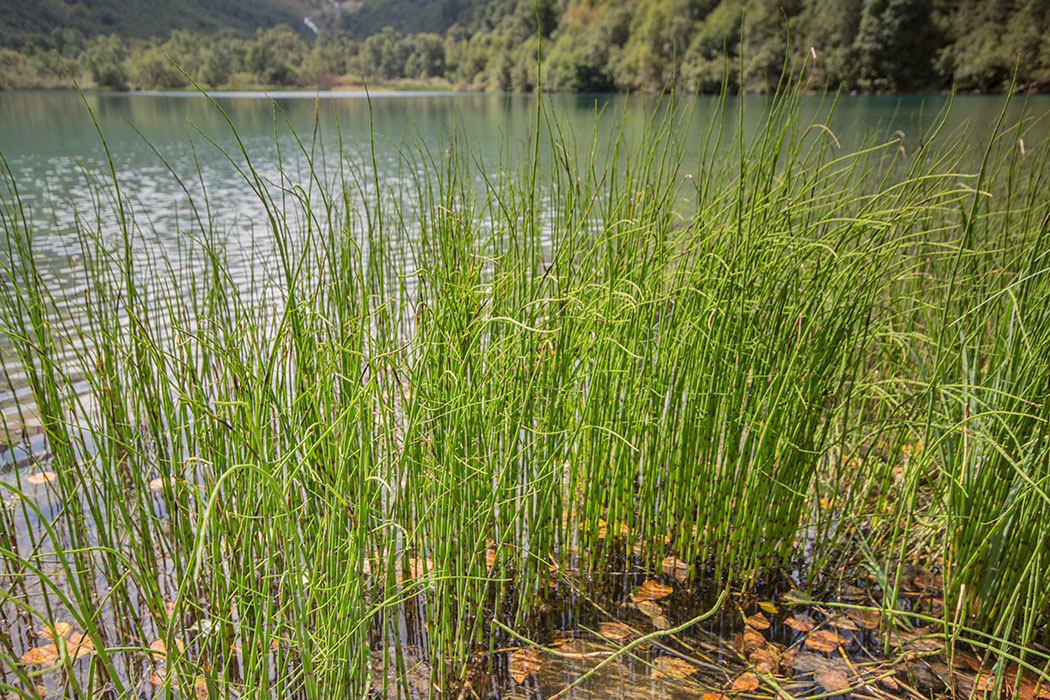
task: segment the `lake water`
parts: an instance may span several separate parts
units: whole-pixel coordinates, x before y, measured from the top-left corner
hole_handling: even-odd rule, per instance
[[[143,267],[161,262],[178,266],[187,231],[193,231],[191,195],[216,236],[230,249],[230,271],[247,289],[258,285],[259,261],[272,253],[258,242],[267,223],[256,193],[239,173],[245,154],[273,189],[310,184],[307,151],[320,183],[334,183],[342,174],[366,201],[376,181],[383,190],[405,189],[426,165],[420,150],[441,156],[452,143],[474,154],[487,177],[498,178],[530,157],[537,109],[533,95],[417,94],[303,93],[216,93],[214,104],[200,95],[185,93],[122,94],[0,93],[0,150],[36,232],[36,253],[45,260],[44,282],[65,292],[60,305],[64,317],[75,322],[80,239],[70,233],[87,221],[103,240],[118,230],[109,184],[93,185],[95,177],[108,184],[108,161],[95,122],[105,139],[122,196],[135,211],[139,239],[135,252]],[[828,120],[829,99],[802,98],[801,119],[826,124],[845,151],[868,142],[899,138],[905,153],[913,151],[928,135],[950,102],[944,97],[841,97]],[[606,149],[622,128],[627,145],[637,140],[649,115],[669,100],[637,96],[551,96],[544,106],[563,134],[580,149]],[[723,142],[732,143],[740,110],[744,132],[755,130],[772,102],[764,97],[729,98],[723,109],[714,97],[678,101],[687,115],[679,130],[684,150],[683,178],[699,166],[705,138],[712,128],[724,128]],[[985,140],[1003,108],[1003,97],[956,97],[941,132],[975,149]],[[5,338],[0,337],[4,381],[0,394],[3,422],[19,432],[29,419],[19,413],[28,401],[28,387]],[[1010,105],[1008,122],[1026,110],[1035,117],[1030,144],[1045,132],[1050,97],[1036,97],[1027,106],[1018,98]],[[6,207],[12,205],[14,193],[0,189]],[[177,270],[192,285],[193,270]],[[235,126],[239,145],[226,118]]]

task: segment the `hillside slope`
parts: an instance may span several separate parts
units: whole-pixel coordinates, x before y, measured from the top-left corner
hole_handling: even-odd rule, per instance
[[[196,32],[211,32],[227,27],[244,32],[253,32],[259,27],[270,27],[283,22],[304,31],[301,12],[303,6],[313,4],[305,0],[0,0],[0,32],[10,38],[32,33],[49,34],[54,28],[72,28],[87,36],[109,33],[132,37],[166,36],[174,29],[184,29]]]

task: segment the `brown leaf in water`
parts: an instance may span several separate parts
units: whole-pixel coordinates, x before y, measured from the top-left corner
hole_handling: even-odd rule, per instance
[[[147,486],[148,490],[155,492],[162,491],[165,485],[169,480],[162,477],[158,477],[153,479],[148,482]],[[174,485],[174,480],[171,480],[173,487]]]
[[[747,626],[757,630],[764,630],[770,628],[770,622],[763,613],[759,612],[750,616],[745,619],[745,623]]]
[[[727,696],[720,693],[705,693],[700,700],[731,700]]]
[[[671,575],[680,583],[685,583],[688,578],[688,573],[689,567],[688,563],[674,556],[668,556],[661,561],[661,569],[664,574]]]
[[[84,633],[74,633],[68,637],[66,642],[67,648],[71,654],[75,655],[76,660],[89,654],[94,650],[94,645],[88,634]]]
[[[787,618],[784,622],[786,626],[798,632],[803,633],[810,631],[815,627],[815,623],[809,615],[803,613],[799,613]]]
[[[832,652],[845,642],[844,638],[836,632],[829,630],[818,630],[810,633],[806,638],[803,646],[823,652]]]
[[[626,626],[620,623],[607,621],[599,623],[599,633],[604,637],[612,641],[622,641],[634,636],[634,633]]]
[[[899,683],[891,676],[887,676],[880,679],[880,683],[889,689],[895,691],[900,689]]]
[[[486,542],[485,558],[486,562],[486,568],[491,569],[495,563],[497,558],[497,553],[494,539],[488,539]]]
[[[749,662],[753,665],[754,669],[757,673],[771,673],[777,666],[777,662],[774,656],[768,651],[764,649],[757,649],[749,654]]]
[[[38,485],[50,482],[57,478],[57,474],[52,471],[45,471],[31,474],[27,477],[27,481],[31,484]]]
[[[158,638],[149,645],[149,650],[159,655],[166,655],[167,649],[163,639]],[[182,641],[178,639],[175,639],[175,645],[177,650],[181,653],[184,649],[184,645]]]
[[[816,674],[815,678],[816,682],[825,690],[830,693],[840,693],[849,691],[850,685],[846,674],[839,670],[835,669],[828,669]]]
[[[44,665],[54,663],[58,658],[58,650],[56,644],[49,644],[33,648],[24,653],[20,658],[21,664],[39,664]]]
[[[879,610],[868,608],[863,609],[855,609],[848,611],[848,615],[856,624],[865,629],[874,629],[878,628],[881,622],[881,614]]]
[[[686,678],[698,670],[698,666],[682,658],[670,656],[660,656],[652,661],[657,670],[654,670],[651,675],[658,678],[667,677],[677,678],[681,679]]]
[[[742,653],[746,654],[753,650],[761,648],[765,646],[766,640],[764,636],[758,631],[748,627],[744,632],[739,646]]]
[[[673,588],[652,580],[647,580],[634,590],[631,596],[632,600],[636,603],[643,601],[648,601],[657,600],[668,596],[673,592]]]
[[[838,629],[854,632],[859,631],[859,626],[848,617],[842,616],[836,616],[828,621],[829,625]]]
[[[773,602],[769,601],[762,601],[758,603],[759,608],[764,612],[768,614],[776,614],[778,610],[777,606]]]
[[[509,658],[509,673],[516,683],[522,684],[527,676],[538,671],[542,666],[543,662],[535,648],[530,647],[518,649],[511,654]]]
[[[730,689],[735,692],[751,692],[755,690],[759,687],[759,678],[754,672],[746,672],[734,680]]]
[[[46,627],[38,630],[38,634],[43,638],[53,641],[58,637],[65,637],[68,633],[70,629],[70,624],[66,622],[59,622],[54,624],[54,628]]]
[[[862,600],[866,597],[866,593],[861,589],[852,585],[844,585],[839,591],[839,597],[846,600]]]
[[[642,613],[649,617],[654,617],[663,615],[663,608],[657,603],[647,600],[644,600],[637,602],[636,607]]]

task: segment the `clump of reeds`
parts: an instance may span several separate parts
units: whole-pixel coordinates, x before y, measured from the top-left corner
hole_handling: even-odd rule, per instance
[[[208,219],[209,201],[193,197],[193,223],[176,253],[155,252],[115,173],[80,216],[82,317],[71,324],[57,310],[75,300],[47,287],[34,248],[37,230],[5,169],[3,315],[7,346],[24,369],[48,442],[52,481],[8,485],[16,511],[3,518],[3,605],[21,610],[38,626],[64,619],[87,635],[93,647],[90,674],[74,668],[75,653],[56,651],[65,684],[108,684],[123,698],[142,683],[218,696],[358,696],[420,660],[405,644],[423,647],[434,689],[450,692],[491,637],[493,618],[514,624],[547,595],[553,569],[599,568],[610,549],[631,549],[656,568],[682,561],[692,577],[745,586],[765,568],[804,558],[809,571],[862,552],[890,606],[902,567],[910,557],[944,573],[946,626],[998,649],[1046,635],[1050,328],[1044,144],[1010,145],[1025,125],[1005,126],[993,134],[983,161],[933,134],[917,154],[892,141],[844,153],[829,127],[799,121],[798,85],[786,85],[753,134],[714,118],[697,164],[678,135],[686,109],[660,105],[635,142],[595,133],[580,144],[539,101],[532,147],[496,181],[457,147],[402,155],[413,187],[390,192],[375,159],[322,161],[318,133],[294,140],[304,175],[276,189],[241,150],[227,155],[259,198],[270,255],[259,260],[256,284],[231,272],[230,253]],[[33,667],[19,662],[25,643],[5,642],[3,685],[33,697]]]

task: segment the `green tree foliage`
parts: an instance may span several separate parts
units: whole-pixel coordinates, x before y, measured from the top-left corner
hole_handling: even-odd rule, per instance
[[[859,80],[875,90],[910,90],[932,86],[937,82],[933,72],[932,60],[940,40],[932,19],[932,0],[864,0],[854,46],[859,65]]]
[[[126,89],[128,81],[128,73],[124,62],[128,53],[126,44],[115,34],[98,36],[87,45],[83,57],[83,62],[93,81],[97,86],[116,89]]]
[[[70,83],[63,64],[83,67],[93,85],[144,88],[185,86],[187,80],[171,61],[195,80],[212,87],[230,84],[323,85],[362,78],[371,82],[444,79],[463,88],[500,91],[532,90],[537,83],[541,44],[546,87],[567,92],[680,90],[711,93],[722,88],[763,94],[774,89],[784,69],[810,65],[812,87],[880,92],[960,89],[966,91],[1005,90],[1015,80],[1020,87],[1050,89],[1050,0],[365,0],[355,11],[315,10],[315,0],[268,0],[307,11],[325,28],[318,37],[302,35],[301,26],[277,25],[245,36],[230,25],[214,33],[174,29],[163,42],[104,34],[89,40],[74,27],[42,26],[43,32],[30,32],[15,25],[0,32],[14,51],[4,55],[2,86],[45,87]],[[40,0],[39,11],[56,23],[69,8],[56,0]],[[92,0],[87,14],[124,8],[120,0]],[[171,6],[195,7],[205,0],[173,0]],[[233,11],[230,2],[221,1],[218,12]]]

